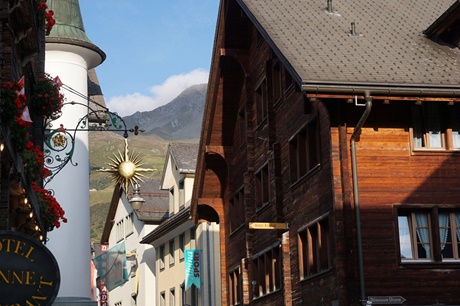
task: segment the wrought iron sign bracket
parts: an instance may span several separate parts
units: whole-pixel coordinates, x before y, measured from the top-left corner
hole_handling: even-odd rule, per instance
[[[64,103],[63,106],[69,105],[86,107],[89,111],[84,117],[80,118],[75,128],[66,128],[61,123],[59,127],[53,127],[53,122],[61,116],[61,114],[44,122],[44,145],[43,149],[45,160],[45,165],[52,173],[43,180],[44,187],[69,163],[74,166],[79,165],[72,160],[75,148],[76,133],[80,131],[103,131],[122,132],[125,139],[128,138],[128,131],[132,132],[136,135],[144,130],[139,130],[138,125],[133,129],[128,130],[123,119],[117,113],[111,112],[105,107],[96,102],[91,100],[91,104],[97,105],[98,109],[94,109],[90,106],[86,104],[77,102],[72,102]]]

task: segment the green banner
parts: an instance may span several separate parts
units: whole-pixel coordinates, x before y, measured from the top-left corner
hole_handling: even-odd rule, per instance
[[[96,267],[99,276],[109,291],[125,283],[128,279],[127,263],[126,254],[125,242],[123,242],[110,249],[106,252],[94,258],[93,262]]]
[[[186,290],[193,285],[200,289],[201,264],[201,250],[185,250],[185,288]]]

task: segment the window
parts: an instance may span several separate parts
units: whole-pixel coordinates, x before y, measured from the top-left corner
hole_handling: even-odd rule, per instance
[[[179,235],[179,260],[182,261],[184,260],[184,253],[185,239],[185,235],[184,233]]]
[[[190,248],[192,249],[196,249],[196,229],[195,227],[191,229],[190,230]]]
[[[253,283],[254,297],[260,297],[280,289],[281,287],[281,273],[282,269],[281,258],[280,254],[281,250],[278,242],[274,247],[260,255],[257,255],[253,260],[253,275],[254,279]]]
[[[171,306],[175,306],[175,289],[173,288],[170,289],[169,301],[169,305]]]
[[[169,209],[170,215],[173,215],[174,213],[174,187],[173,187],[168,191],[170,192],[169,197]]]
[[[246,142],[247,135],[246,122],[246,112],[244,107],[242,107],[238,114],[238,133],[235,135],[238,135],[239,139],[236,141],[239,141],[240,146],[243,146]]]
[[[182,181],[179,181],[179,187],[178,185],[179,191],[179,210],[183,209],[185,206],[185,195],[184,184],[184,180],[180,180]]]
[[[186,305],[186,296],[185,283],[183,283],[180,285],[181,295],[180,297],[181,301],[181,305]]]
[[[238,268],[232,270],[229,274],[229,287],[230,301],[230,305],[239,305],[241,302],[241,286],[242,284],[240,267],[236,267]]]
[[[255,95],[256,115],[256,119],[257,125],[259,125],[264,121],[267,116],[268,112],[267,108],[268,108],[267,84],[267,83],[265,79],[264,79],[256,90]]]
[[[159,265],[160,271],[165,269],[165,246],[164,244],[160,246],[159,251]]]
[[[230,217],[231,217],[230,224],[231,228],[230,232],[237,230],[240,226],[244,224],[245,220],[245,213],[244,208],[245,210],[244,188],[242,187],[235,193],[233,199],[231,200]]]
[[[274,104],[278,103],[281,99],[282,98],[281,93],[281,87],[282,83],[281,74],[281,68],[278,60],[276,60],[272,68],[272,78],[273,98]]]
[[[407,211],[403,210],[399,211],[398,216],[399,241],[401,261],[420,261],[439,262],[460,259],[460,211],[452,211],[440,209],[430,209],[428,210],[415,210]]]
[[[460,149],[460,107],[457,102],[453,105],[444,104],[439,102],[434,102],[430,103],[424,103],[412,106],[412,127],[411,132],[413,149],[448,150]]]
[[[268,164],[264,165],[262,169],[257,172],[255,176],[255,188],[256,194],[255,193],[256,208],[260,208],[269,202],[269,184],[270,186],[269,177]]]
[[[308,226],[300,231],[298,235],[299,251],[299,267],[301,279],[304,279],[321,273],[327,271],[331,268],[331,260],[329,236],[329,225],[328,218],[324,216],[324,218]]]
[[[171,266],[175,264],[175,259],[174,255],[175,249],[174,239],[169,241],[169,265]]]
[[[130,213],[130,214],[126,216],[126,225],[125,223],[126,229],[126,236],[132,235],[134,231],[133,216],[133,212]]]
[[[166,306],[166,302],[165,293],[163,290],[160,294],[160,306]]]
[[[290,90],[293,86],[293,79],[290,73],[285,69],[284,70],[284,87],[285,91],[286,91]]]
[[[194,285],[196,284],[192,284],[191,289],[191,306],[197,306],[198,304],[198,288]]]
[[[289,145],[290,160],[291,182],[294,183],[308,173],[318,165],[320,161],[319,154],[319,129],[317,116],[315,116],[290,140]]]
[[[121,219],[121,220],[117,222],[116,227],[116,234],[117,242],[118,242],[122,241],[125,237],[124,219]]]

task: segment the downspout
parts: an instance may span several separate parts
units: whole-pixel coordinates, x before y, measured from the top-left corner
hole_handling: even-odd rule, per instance
[[[365,91],[364,95],[366,103],[366,108],[354,130],[350,140],[350,145],[351,155],[353,190],[353,194],[356,217],[357,239],[358,254],[359,274],[360,287],[361,301],[362,305],[366,305],[366,300],[364,276],[363,255],[362,246],[361,225],[360,212],[359,193],[357,173],[356,146],[356,142],[361,132],[361,129],[368,117],[371,111],[372,105],[372,98],[369,91]]]

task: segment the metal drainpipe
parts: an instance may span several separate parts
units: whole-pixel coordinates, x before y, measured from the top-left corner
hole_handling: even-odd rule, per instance
[[[366,296],[365,291],[364,272],[362,246],[361,226],[360,213],[359,193],[357,173],[356,147],[355,143],[361,132],[361,128],[364,124],[371,111],[372,105],[372,98],[369,91],[365,91],[364,95],[366,103],[366,108],[357,125],[354,130],[350,140],[351,157],[352,169],[353,191],[354,203],[356,216],[357,238],[359,270],[360,285],[361,301],[362,305],[366,305]]]

